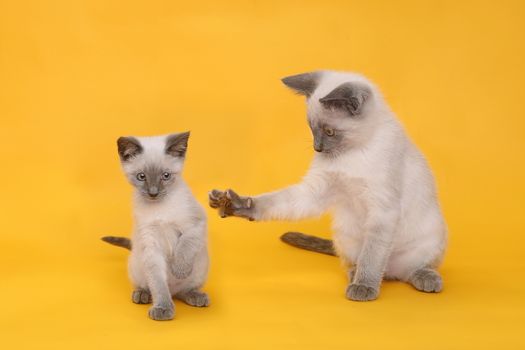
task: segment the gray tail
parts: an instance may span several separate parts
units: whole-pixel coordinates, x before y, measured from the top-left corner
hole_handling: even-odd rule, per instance
[[[113,245],[121,247],[126,249],[131,250],[132,246],[131,240],[129,238],[123,237],[109,236],[105,236],[101,238],[101,239],[106,242]]]
[[[321,238],[297,232],[287,232],[280,237],[282,241],[292,246],[303,249],[333,256],[336,256],[336,253],[333,244],[332,240],[326,239]]]

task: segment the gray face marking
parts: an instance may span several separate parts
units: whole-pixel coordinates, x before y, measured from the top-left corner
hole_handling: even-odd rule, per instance
[[[122,137],[118,139],[118,149],[123,169],[130,184],[135,188],[137,193],[145,199],[150,201],[159,200],[169,194],[177,180],[177,177],[182,170],[188,143],[189,132],[171,134],[166,137],[161,136],[153,137],[144,140],[131,137]]]
[[[117,141],[118,151],[121,161],[125,162],[129,160],[139,154],[142,153],[143,149],[140,143],[136,138],[132,137],[120,137]]]
[[[167,194],[169,186],[175,181],[175,174],[171,173],[169,169],[164,169],[155,165],[148,165],[143,169],[138,170],[131,179],[133,186],[137,188],[142,195],[148,199],[153,200],[160,198]]]
[[[343,133],[331,126],[326,123],[319,122],[315,123],[309,120],[309,125],[313,135],[314,143],[314,150],[317,152],[323,153],[331,155],[336,155],[342,147]]]
[[[305,96],[310,97],[317,87],[319,80],[321,76],[321,72],[310,72],[286,77],[281,80],[285,85],[293,90],[297,93]]]
[[[190,136],[190,132],[184,132],[182,133],[169,135],[166,140],[166,145],[165,152],[170,155],[174,157],[184,157],[187,149],[189,136]]]
[[[325,108],[332,109],[344,109],[352,116],[356,116],[361,114],[364,104],[371,94],[370,90],[367,86],[356,83],[352,83],[348,82],[340,85],[323,98],[319,99],[319,101]]]

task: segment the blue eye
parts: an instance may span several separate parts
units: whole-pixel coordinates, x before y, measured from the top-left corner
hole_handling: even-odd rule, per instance
[[[145,174],[141,172],[142,173],[138,173],[136,176],[136,178],[140,181],[145,181],[146,177],[146,175]]]
[[[162,179],[165,180],[169,180],[171,177],[171,173],[167,172],[164,172],[162,175]]]

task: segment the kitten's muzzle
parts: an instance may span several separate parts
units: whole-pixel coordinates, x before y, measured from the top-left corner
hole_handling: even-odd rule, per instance
[[[319,136],[314,134],[314,138],[313,147],[316,152],[323,152],[324,148],[322,137]]]
[[[157,187],[152,187],[148,188],[148,196],[153,199],[158,197],[159,193],[159,191]]]

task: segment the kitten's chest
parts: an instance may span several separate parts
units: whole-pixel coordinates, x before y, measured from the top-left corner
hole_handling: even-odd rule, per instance
[[[332,199],[332,207],[337,211],[350,211],[362,214],[366,212],[368,187],[366,179],[362,177],[358,177],[347,174],[338,173],[335,175],[332,173],[326,175],[330,180],[330,188],[329,192]]]
[[[375,159],[367,153],[355,151],[343,155],[336,159],[324,160],[318,164],[318,168],[323,170],[328,173],[332,173],[339,174],[341,178],[352,179],[360,179],[361,181],[365,181],[373,176],[378,169]]]
[[[367,189],[373,175],[373,172],[367,159],[358,155],[354,155],[335,160],[327,161],[315,164],[313,173],[325,179],[330,192],[335,198],[337,202],[345,201],[344,198],[356,198],[362,195]]]
[[[348,157],[327,163],[317,169],[323,174],[321,176],[325,179],[328,187],[328,192],[330,197],[331,207],[339,214],[351,212],[354,217],[363,217],[367,210],[368,196],[371,181],[373,181],[373,170],[372,172],[366,158],[356,156],[354,157]]]
[[[181,235],[181,231],[173,223],[164,221],[152,222],[140,221],[135,223],[134,233],[133,234],[133,246],[139,248],[138,251],[142,251],[141,247],[154,247],[161,250],[164,256],[168,257],[173,255],[178,241]]]
[[[175,230],[180,230],[184,220],[187,215],[184,208],[174,205],[146,205],[144,206],[136,206],[134,214],[134,220],[137,227],[143,227],[159,225],[163,227],[168,227]]]
[[[149,245],[148,242],[156,246],[162,247],[163,251],[166,256],[171,256],[182,231],[182,227],[176,211],[171,210],[173,209],[158,207],[160,208],[143,208],[134,214],[134,233],[133,238],[136,245]]]

